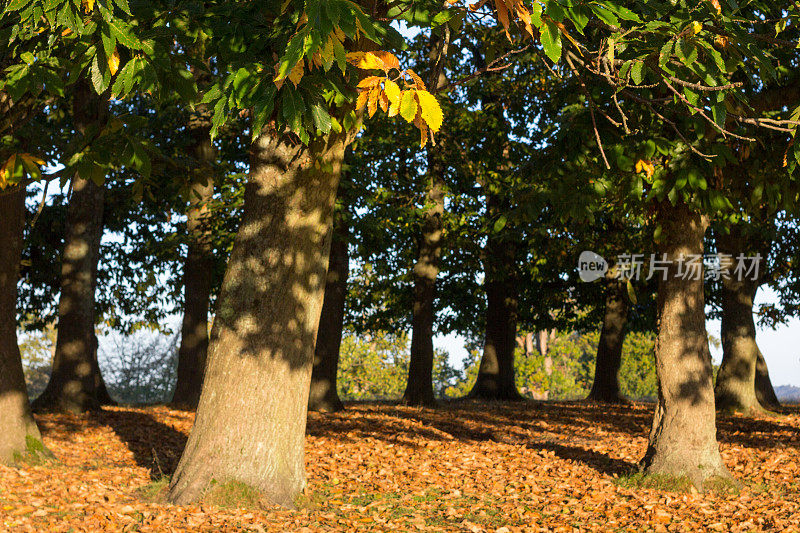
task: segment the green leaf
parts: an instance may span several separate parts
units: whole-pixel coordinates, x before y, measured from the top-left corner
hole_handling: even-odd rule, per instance
[[[631,68],[631,78],[635,85],[640,85],[644,78],[644,61],[635,61]]]
[[[552,21],[546,21],[542,26],[540,30],[541,36],[541,41],[546,54],[554,63],[557,63],[560,59],[562,51],[562,44],[560,32],[557,26]]]
[[[324,134],[329,133],[332,127],[332,122],[328,111],[318,104],[314,104],[311,108],[311,112],[315,127]]]
[[[446,11],[443,11],[436,14],[431,21],[431,26],[436,27],[441,25],[447,22],[454,16],[455,12],[450,10]]]
[[[499,233],[506,226],[507,220],[506,216],[504,215],[500,215],[495,222],[493,227],[493,231],[497,233]]]

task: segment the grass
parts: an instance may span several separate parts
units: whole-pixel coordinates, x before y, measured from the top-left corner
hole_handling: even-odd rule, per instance
[[[137,489],[140,498],[144,501],[150,503],[164,503],[166,500],[166,494],[168,490],[170,481],[169,476],[164,476]]]
[[[229,481],[222,483],[212,481],[211,485],[203,498],[204,502],[224,508],[258,508],[263,506],[264,500],[260,491],[244,483],[237,481]]]

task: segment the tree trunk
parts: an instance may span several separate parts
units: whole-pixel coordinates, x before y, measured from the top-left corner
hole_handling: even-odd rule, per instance
[[[103,210],[104,188],[77,176],[72,180],[72,194],[69,202],[67,216],[67,231],[62,259],[58,328],[56,347],[50,379],[44,391],[33,403],[35,410],[61,411],[77,413],[99,409],[100,404],[97,394],[97,385],[101,379],[96,357],[95,318],[95,291],[97,266],[99,260]]]
[[[44,391],[33,403],[35,410],[63,411],[76,413],[99,409],[100,403],[97,394],[97,385],[102,379],[96,359],[95,314],[95,294],[100,247],[103,230],[104,188],[76,174],[71,183],[72,192],[67,211],[67,228],[62,256],[57,340],[50,379]],[[90,126],[102,127],[108,118],[107,102],[83,81],[78,84],[73,102],[73,112],[78,132],[85,135]]]
[[[334,224],[324,296],[314,357],[309,398],[309,411],[333,412],[345,409],[337,392],[337,375],[340,352],[349,271],[348,232],[347,223],[342,213],[337,213]]]
[[[431,165],[433,158],[429,155],[429,185],[425,202],[430,206],[423,216],[421,232],[418,241],[418,258],[413,268],[412,335],[409,370],[407,386],[401,401],[405,404],[419,406],[434,406],[435,402],[432,379],[434,358],[433,335],[435,316],[434,306],[436,290],[436,281],[440,266],[442,230],[442,218],[444,211],[444,186],[437,165]]]
[[[206,371],[194,426],[170,486],[169,500],[180,505],[201,499],[211,482],[241,482],[257,490],[272,502],[291,506],[305,485],[304,450],[309,387],[328,261],[333,207],[346,141],[339,136],[306,149],[288,137],[265,133],[251,147],[251,167],[245,194],[243,218],[223,280],[210,341]]]
[[[486,271],[485,289],[487,296],[486,324],[484,348],[475,384],[469,394],[470,397],[492,400],[519,400],[524,399],[517,390],[515,380],[514,357],[518,311],[518,299],[516,286],[514,245],[500,235],[490,234],[487,241],[485,257]],[[487,209],[490,217],[501,209],[496,195],[488,194]]]
[[[759,378],[758,367],[763,358],[756,341],[756,329],[753,314],[753,304],[759,284],[758,280],[744,279],[740,280],[732,275],[728,279],[722,278],[722,309],[721,332],[723,351],[722,361],[717,377],[715,390],[716,404],[718,408],[729,412],[754,413],[773,407],[769,393],[772,389],[768,374]],[[745,253],[748,246],[740,227],[732,227],[728,235],[721,235],[717,238],[719,250],[732,258],[726,266],[733,275],[733,258]],[[762,368],[766,369],[765,362]]]
[[[756,364],[755,389],[756,397],[762,407],[767,410],[779,411],[782,407],[773,387],[766,362],[762,353],[759,348],[758,353],[758,358]]]
[[[721,338],[723,349],[723,359],[717,375],[715,390],[715,397],[717,408],[729,412],[751,413],[761,411],[761,407],[756,397],[755,388],[756,366],[758,358],[758,349],[755,338],[755,325],[752,313],[753,299],[755,292],[755,282],[746,282],[733,279],[722,279],[722,305]]]
[[[712,366],[705,324],[703,274],[697,279],[679,277],[679,261],[699,256],[702,265],[703,238],[707,225],[707,219],[687,208],[685,204],[672,205],[665,201],[658,208],[657,220],[662,229],[662,243],[658,246],[669,262],[665,279],[659,279],[657,306],[659,327],[656,345],[656,367],[658,383],[658,399],[647,451],[642,461],[644,473],[687,477],[699,488],[712,476],[730,477],[722,462],[716,436]]]
[[[96,396],[99,404],[103,406],[116,405],[117,402],[110,396],[99,365],[98,356],[98,351],[99,345],[96,333],[93,338],[93,370],[96,392]]]
[[[214,190],[214,181],[211,174],[211,167],[216,156],[210,136],[210,127],[204,124],[200,127],[189,129],[194,139],[193,155],[198,164],[198,175],[192,180],[187,215],[188,250],[184,266],[184,311],[181,333],[181,341],[178,353],[177,382],[172,400],[173,404],[195,409],[199,400],[205,367],[208,345],[208,319],[214,264],[210,231],[208,227],[208,203],[212,198]]]
[[[0,193],[0,464],[14,464],[33,454],[46,451],[41,443],[41,435],[31,413],[16,332],[16,311],[17,287],[23,242],[25,190],[21,188],[14,190],[10,187]]]
[[[629,307],[625,284],[617,280],[609,280],[606,293],[603,324],[597,350],[595,371],[593,385],[587,399],[591,401],[610,403],[618,403],[626,401],[620,392],[619,373],[621,366],[623,342],[625,338]]]

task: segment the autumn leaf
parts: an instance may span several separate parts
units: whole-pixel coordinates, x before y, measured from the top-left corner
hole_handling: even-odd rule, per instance
[[[393,81],[387,78],[384,83],[384,91],[387,97],[389,104],[388,116],[391,117],[396,116],[399,112],[401,100],[401,91],[398,85]]]
[[[635,169],[636,173],[644,172],[648,179],[652,178],[654,173],[655,167],[651,161],[648,160],[638,159],[635,165]]]
[[[118,72],[120,65],[120,56],[116,47],[108,59],[108,67],[110,72],[112,76]]]
[[[304,75],[304,66],[302,61],[298,61],[292,69],[287,76],[289,80],[296,88],[299,83]]]
[[[83,6],[85,12],[87,13],[91,13],[93,11],[93,7],[95,3],[95,0],[82,0],[82,8]]]
[[[367,88],[371,88],[376,86],[380,84],[385,78],[378,76],[370,76],[365,78],[358,83],[357,88],[363,89]]]
[[[347,62],[360,69],[365,70],[373,70],[377,69],[384,70],[388,70],[384,62],[378,56],[371,52],[351,52],[346,55]]]
[[[435,97],[427,91],[423,90],[416,91],[416,96],[419,104],[421,117],[433,133],[438,132],[441,127],[443,120],[443,114],[439,104]]]
[[[379,58],[385,67],[384,70],[397,69],[399,70],[400,64],[398,58],[392,54],[388,52],[384,51],[375,51],[370,53]]]
[[[417,114],[418,104],[414,94],[416,92],[412,90],[407,90],[402,92],[401,97],[399,111],[400,115],[408,122],[413,122]]]

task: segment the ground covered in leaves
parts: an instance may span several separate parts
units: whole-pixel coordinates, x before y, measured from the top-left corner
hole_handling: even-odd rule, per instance
[[[738,493],[705,494],[637,487],[629,475],[644,452],[653,406],[642,404],[612,408],[575,403],[478,404],[454,402],[434,411],[377,404],[349,405],[346,413],[310,416],[307,443],[308,489],[296,510],[277,508],[234,509],[208,504],[180,507],[158,502],[159,489],[176,465],[193,420],[193,413],[164,408],[109,408],[98,414],[84,416],[46,415],[37,417],[47,445],[59,461],[22,468],[0,467],[0,531],[271,531],[358,530],[535,531],[539,530],[722,531],[800,531],[800,412],[796,408],[786,416],[761,418],[723,417],[718,423],[723,459],[742,485]]]

